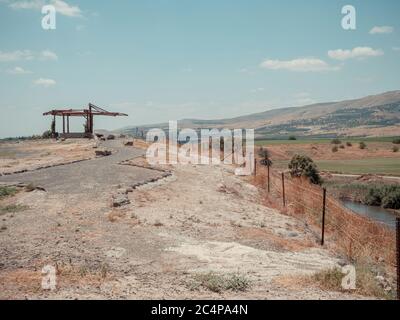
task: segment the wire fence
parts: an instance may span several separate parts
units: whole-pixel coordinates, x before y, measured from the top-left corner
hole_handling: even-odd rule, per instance
[[[255,178],[258,185],[267,191],[269,201],[284,209],[289,214],[294,215],[306,222],[315,233],[321,237],[321,244],[329,242],[334,244],[351,260],[366,258],[381,262],[391,267],[396,267],[396,232],[385,225],[355,213],[345,207],[320,186],[312,184],[305,178],[292,177],[289,173],[280,172],[269,167],[258,165]]]

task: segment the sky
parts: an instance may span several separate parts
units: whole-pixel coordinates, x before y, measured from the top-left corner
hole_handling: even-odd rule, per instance
[[[117,1],[95,0],[0,0],[0,137],[29,135],[43,132],[50,127],[50,119],[42,116],[43,112],[58,108],[82,108],[90,102],[109,110],[128,113],[129,117],[119,118],[99,117],[95,119],[95,129],[110,129],[190,118],[213,119],[233,117],[277,108],[348,99],[400,89],[400,1],[396,0],[309,0],[305,1],[293,0],[121,0]],[[56,10],[56,30],[42,29],[42,5],[51,4]],[[345,30],[342,26],[342,8],[351,4],[356,10],[356,30]],[[83,131],[83,119],[74,119],[71,126],[76,131]]]

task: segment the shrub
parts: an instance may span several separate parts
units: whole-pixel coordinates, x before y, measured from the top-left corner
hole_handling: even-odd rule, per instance
[[[335,146],[333,147],[332,148],[332,152],[335,152],[333,153],[338,152],[338,148],[339,147]]]
[[[375,186],[369,189],[367,194],[364,199],[364,203],[368,205],[375,206],[381,206],[388,209],[400,209],[400,186],[396,185],[388,185],[386,186]]]
[[[366,146],[365,142],[360,142],[359,144],[359,148],[362,150],[366,149],[367,145]]]
[[[399,151],[399,147],[395,146],[394,145],[392,149],[394,153],[400,152]]]
[[[0,187],[0,199],[4,197],[11,196],[15,195],[17,192],[16,188],[10,187]]]
[[[261,147],[259,151],[258,152],[259,157],[261,158],[260,163],[262,165],[267,166],[271,166],[272,164],[272,160],[270,158],[270,153],[268,149]]]
[[[385,195],[382,199],[382,206],[383,208],[392,209],[400,209],[400,189],[398,190],[394,190]]]
[[[294,141],[298,139],[294,136],[289,136],[289,138],[288,139],[292,141]]]
[[[382,193],[380,189],[375,187],[371,188],[370,188],[367,194],[364,199],[364,204],[372,206],[380,206],[382,202]]]
[[[203,287],[213,292],[221,293],[221,292],[229,290],[234,291],[246,291],[250,285],[250,281],[244,276],[236,274],[222,275],[212,272],[204,274],[199,274],[195,277],[195,281],[189,284],[191,289],[199,289],[199,287]]]
[[[288,166],[290,170],[292,176],[299,177],[303,176],[308,178],[312,184],[321,184],[322,180],[316,165],[310,157],[301,155],[295,155],[291,160]]]
[[[397,138],[393,140],[393,144],[400,144],[400,138]]]
[[[346,144],[348,147],[352,147],[352,143],[350,142],[346,142]]]
[[[334,144],[338,145],[342,143],[341,142],[339,139],[336,138],[332,140],[331,143]]]
[[[341,145],[340,146],[341,149],[345,149],[345,147],[343,144]]]
[[[52,132],[49,130],[45,131],[42,135],[42,139],[50,139],[52,136]]]

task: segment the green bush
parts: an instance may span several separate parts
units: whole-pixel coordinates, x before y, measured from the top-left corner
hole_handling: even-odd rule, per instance
[[[388,185],[386,186],[375,186],[370,188],[367,194],[364,199],[364,203],[368,205],[375,206],[381,206],[388,209],[400,209],[400,185]]]
[[[332,147],[332,152],[335,152],[333,153],[338,152],[338,150],[339,150],[337,146],[333,146],[335,147]]]
[[[366,146],[365,142],[360,142],[359,144],[359,148],[362,150],[366,149],[367,145]]]
[[[400,152],[399,151],[399,147],[395,146],[394,145],[392,149],[394,153]]]
[[[381,206],[382,200],[382,193],[380,189],[375,187],[371,188],[370,188],[367,194],[364,199],[364,204],[372,206]]]
[[[334,144],[338,145],[341,144],[341,140],[340,140],[336,138],[332,140],[331,143]]]
[[[292,141],[293,141],[298,139],[294,136],[289,136],[289,138],[288,139]]]
[[[339,146],[341,149],[345,149],[345,146],[343,144]]]
[[[11,196],[15,195],[17,192],[16,188],[12,187],[0,187],[0,199],[4,197]]]
[[[52,132],[49,130],[45,131],[42,135],[42,139],[48,139],[52,138]]]
[[[400,144],[400,138],[397,138],[393,140],[393,144]]]
[[[294,155],[289,164],[288,167],[290,170],[292,176],[297,177],[307,177],[311,183],[316,184],[321,184],[322,180],[316,165],[310,157],[301,155]]]
[[[348,147],[352,147],[352,143],[350,142],[346,142],[346,144]]]

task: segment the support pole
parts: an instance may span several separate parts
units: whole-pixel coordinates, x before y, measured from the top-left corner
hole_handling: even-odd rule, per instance
[[[70,123],[69,118],[70,118],[68,114],[67,119],[67,133],[70,133],[70,129],[69,124]]]
[[[254,176],[258,175],[257,174],[257,160],[255,154],[254,156]]]
[[[268,163],[267,168],[267,178],[268,176],[267,181],[268,188],[267,186],[268,193],[270,193],[270,166]]]
[[[325,245],[324,244],[325,227],[325,223],[326,205],[326,188],[323,188],[323,198],[322,215],[322,225],[321,242],[321,246]]]
[[[65,134],[65,117],[63,114],[63,134]]]
[[[284,172],[282,172],[282,192],[283,204],[284,208],[286,206],[285,191],[285,181]]]
[[[396,241],[397,259],[397,300],[400,300],[400,218],[396,218]]]

